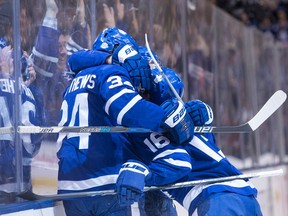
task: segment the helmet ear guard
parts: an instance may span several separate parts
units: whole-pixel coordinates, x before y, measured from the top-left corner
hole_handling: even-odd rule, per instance
[[[118,28],[106,28],[101,32],[95,40],[92,47],[93,50],[104,51],[104,52],[113,53],[114,50],[121,44],[133,44],[137,49],[138,45],[134,39],[128,34],[124,31]]]
[[[150,95],[150,101],[156,104],[160,105],[165,101],[174,97],[173,93],[165,79],[162,76],[160,72],[157,68],[155,68],[151,70],[152,80],[152,89],[149,91]],[[173,70],[169,68],[163,67],[163,71],[166,75],[170,82],[173,86],[180,97],[182,97],[184,92],[184,85],[181,79],[177,73]]]

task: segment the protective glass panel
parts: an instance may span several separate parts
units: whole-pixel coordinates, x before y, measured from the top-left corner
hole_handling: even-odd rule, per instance
[[[150,46],[160,59],[162,64],[173,69],[179,73],[185,84],[184,101],[199,99],[209,104],[214,112],[214,126],[230,126],[239,125],[251,119],[276,90],[281,89],[287,92],[287,64],[288,50],[284,44],[275,42],[271,35],[264,34],[251,27],[247,27],[207,1],[199,1],[194,5],[189,1],[156,0],[152,1],[136,0],[132,1],[92,0],[79,0],[75,1],[65,0],[20,0],[0,0],[0,66],[1,70],[0,85],[0,128],[9,132],[0,134],[0,203],[14,202],[16,198],[6,193],[23,191],[33,186],[36,192],[57,193],[57,140],[59,133],[21,134],[10,131],[11,128],[17,129],[18,125],[27,126],[33,125],[49,127],[58,125],[63,93],[72,80],[74,75],[67,64],[67,59],[73,53],[82,49],[91,49],[96,36],[106,27],[118,27],[131,34],[140,45],[145,46],[144,33],[148,34]],[[287,150],[288,128],[283,126],[288,124],[287,107],[280,109],[255,132],[247,134],[216,134],[217,141],[223,152],[237,162],[237,167],[248,168],[278,164],[287,161]]]

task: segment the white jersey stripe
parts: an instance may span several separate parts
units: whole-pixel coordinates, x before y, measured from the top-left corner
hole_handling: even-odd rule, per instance
[[[203,152],[218,162],[223,159],[222,157],[210,148],[196,136],[194,136],[192,140],[188,143],[190,144],[196,148]]]
[[[168,150],[164,151],[161,153],[157,155],[153,158],[153,161],[158,160],[156,159],[162,158],[168,155],[170,155],[174,153],[181,153],[189,155],[188,154],[184,149],[174,149],[172,150]]]
[[[222,182],[211,184],[206,185],[202,184],[203,185],[198,185],[192,188],[186,195],[183,201],[183,205],[185,209],[189,209],[190,206],[194,199],[206,188],[216,185],[226,185],[232,187],[238,188],[242,188],[250,186],[250,187],[254,188],[254,186],[248,182],[245,181],[241,179],[237,180],[235,180],[226,182]]]
[[[70,180],[65,181],[61,180],[58,181],[58,190],[74,190],[76,191],[88,189],[95,187],[108,185],[111,184],[115,184],[117,179],[118,175],[114,174],[116,175],[107,175],[99,177],[89,179],[85,180],[80,180],[78,181],[74,180],[68,181]]]
[[[119,112],[117,119],[117,123],[120,125],[122,125],[122,121],[123,117],[127,112],[128,111],[140,100],[143,98],[139,95],[137,95]]]
[[[140,216],[140,210],[137,202],[134,202],[131,206],[131,216]]]
[[[122,90],[116,94],[108,100],[105,106],[105,111],[109,116],[109,110],[110,106],[113,102],[114,101],[124,94],[129,93],[135,93],[135,91],[127,89],[124,89]]]
[[[175,160],[171,158],[167,159],[164,159],[164,161],[174,166],[185,167],[186,167],[190,169],[192,169],[192,167],[191,163],[179,160]]]

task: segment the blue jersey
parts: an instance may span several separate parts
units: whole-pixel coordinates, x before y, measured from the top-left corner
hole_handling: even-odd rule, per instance
[[[170,145],[170,141],[165,137],[155,132],[155,133],[128,134],[120,133],[104,133],[70,134],[61,136],[59,141],[63,140],[57,155],[60,160],[59,164],[58,187],[60,193],[83,190],[93,190],[114,189],[119,170],[123,163],[130,159],[142,160],[146,162],[153,174],[147,185],[161,185],[175,182],[180,178],[186,175],[191,169],[190,157],[186,151],[177,147]],[[69,126],[112,126],[123,125],[129,127],[139,127],[148,128],[155,131],[159,130],[160,122],[163,116],[163,110],[158,106],[143,99],[132,87],[128,73],[124,68],[112,65],[108,65],[94,66],[99,64],[103,64],[109,54],[95,51],[87,51],[83,50],[76,53],[69,58],[69,64],[72,70],[77,73],[75,78],[65,92],[64,100],[62,106],[62,116],[60,125]],[[141,118],[139,115],[141,111]]]
[[[11,192],[15,191],[16,187],[16,178],[15,155],[15,151],[14,134],[2,134],[0,137],[0,166],[1,174],[0,178],[1,190]],[[0,127],[13,127],[15,119],[14,117],[15,99],[15,80],[8,78],[0,78]],[[23,159],[23,171],[24,183],[30,184],[30,172],[31,158],[35,156],[39,150],[41,144],[42,138],[42,134],[21,134],[22,147]],[[23,83],[20,90],[21,96],[20,108],[21,114],[21,121],[22,125],[39,125],[39,117],[38,113],[40,108],[36,109],[37,104],[32,93]]]
[[[150,134],[127,134],[129,141],[124,147],[124,155],[131,151],[134,159],[144,162],[148,166],[151,173],[151,178],[147,179],[145,183],[146,186],[156,186],[175,183],[180,179],[190,173],[192,167],[191,164],[191,158],[187,151],[181,146],[173,144],[168,138],[159,133],[154,132]]]
[[[188,152],[191,157],[192,165],[192,169],[190,173],[180,181],[183,181],[181,182],[203,179],[232,176],[242,174],[237,168],[230,163],[221,150],[217,147],[214,135],[208,133],[204,135],[199,134],[195,134],[192,140],[184,146],[185,150]],[[188,210],[189,210],[189,213],[193,213],[198,204],[202,202],[213,193],[227,191],[247,196],[252,195],[256,197],[257,191],[254,187],[249,181],[241,180],[235,180],[233,181],[223,182],[219,183],[198,185],[194,187],[181,188],[177,189],[169,190],[169,194],[174,198]]]

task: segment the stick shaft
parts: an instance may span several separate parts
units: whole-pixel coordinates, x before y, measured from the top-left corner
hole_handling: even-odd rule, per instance
[[[241,125],[235,126],[205,126],[201,127],[197,126],[194,128],[194,132],[197,133],[248,133],[254,131],[264,122],[276,111],[280,108],[287,98],[287,94],[281,90],[278,90],[272,95],[264,105],[252,119],[245,123]],[[101,126],[97,126],[87,127],[89,126],[79,127],[76,126],[72,127],[59,127],[55,126],[51,127],[29,126],[18,126],[17,131],[19,133],[113,133],[119,132],[122,133],[149,133],[153,132],[149,129],[141,128],[132,128],[117,126],[118,127]],[[14,133],[14,127],[2,127],[0,130],[0,134],[9,134]]]
[[[184,103],[180,96],[179,96],[177,92],[166,75],[154,57],[154,56],[150,48],[150,46],[148,40],[147,34],[145,34],[145,40],[146,46],[150,56],[152,59],[152,60],[157,68],[160,72],[163,78],[164,78],[168,85],[171,90],[176,98],[184,105]]]
[[[249,179],[254,178],[269,177],[281,175],[284,173],[283,169],[276,169],[278,170],[274,170],[258,172],[254,173],[237,175],[233,176],[224,177],[208,179],[199,180],[184,182],[163,186],[156,186],[146,187],[144,188],[144,192],[156,190],[166,190],[186,187],[190,187],[202,184],[210,184],[241,179]],[[110,195],[114,195],[117,193],[113,190],[105,190],[101,191],[76,192],[64,194],[42,195],[36,194],[31,191],[29,191],[18,194],[18,196],[28,200],[57,200],[77,198],[85,197],[90,196],[99,196]]]

